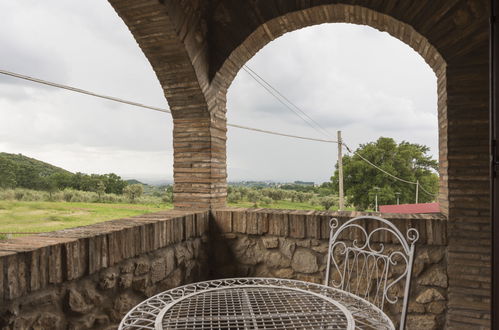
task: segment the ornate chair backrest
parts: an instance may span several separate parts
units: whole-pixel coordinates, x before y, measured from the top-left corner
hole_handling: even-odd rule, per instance
[[[340,226],[338,220],[334,218],[330,220],[330,236],[325,280],[325,284],[354,294],[369,301],[381,309],[383,309],[386,303],[396,304],[403,293],[402,310],[400,321],[400,329],[404,329],[405,325],[415,247],[415,243],[419,237],[418,231],[413,228],[408,229],[405,237],[392,222],[382,218],[373,216],[361,216],[347,221]],[[386,247],[384,242],[388,242],[391,244]]]

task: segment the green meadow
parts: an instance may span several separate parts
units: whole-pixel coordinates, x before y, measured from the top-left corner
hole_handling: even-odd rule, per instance
[[[94,203],[62,202],[37,202],[15,201],[0,201],[0,232],[45,232],[87,225],[110,220],[167,210],[172,208],[172,204],[122,204]]]

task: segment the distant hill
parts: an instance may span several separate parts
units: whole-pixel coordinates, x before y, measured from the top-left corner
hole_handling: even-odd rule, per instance
[[[136,184],[147,185],[135,179],[127,179],[129,180],[125,180],[129,185]]]
[[[42,161],[19,154],[11,154],[2,152],[0,155],[0,188],[23,188],[48,191],[63,190],[68,188],[85,191],[99,191],[104,187],[106,193],[122,194],[124,187],[128,184],[121,177],[113,173],[105,174],[95,174],[73,173],[61,168]]]
[[[23,169],[28,169],[37,173],[41,176],[49,176],[55,174],[73,174],[66,170],[33,158],[28,157],[21,154],[13,154],[2,152],[0,152],[0,161],[9,161],[15,164],[18,168]]]

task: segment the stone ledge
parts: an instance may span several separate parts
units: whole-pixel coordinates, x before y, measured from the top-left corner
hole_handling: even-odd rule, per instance
[[[194,237],[199,237],[207,233],[209,216],[208,211],[184,211],[172,210],[122,219],[108,221],[87,226],[16,238],[0,242],[0,301],[11,300],[37,290],[45,288],[49,285],[77,279],[118,263],[123,260],[156,250]]]
[[[258,235],[266,234],[285,237],[298,238],[327,239],[329,235],[329,220],[335,216],[341,223],[354,217],[363,216],[378,216],[390,220],[404,233],[410,228],[416,228],[420,234],[418,244],[447,245],[447,218],[442,214],[406,214],[363,212],[352,212],[348,211],[342,212],[294,210],[255,208],[221,208],[211,211],[211,218],[215,230],[222,233],[236,233]]]

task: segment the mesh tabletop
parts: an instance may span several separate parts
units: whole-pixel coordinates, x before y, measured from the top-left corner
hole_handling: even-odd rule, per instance
[[[375,306],[360,298],[343,291],[317,284],[295,280],[268,278],[236,278],[201,282],[187,285],[163,292],[141,303],[132,309],[121,322],[119,329],[271,329],[394,329],[393,324],[384,313]]]
[[[353,329],[353,318],[347,310],[337,303],[324,299],[320,296],[311,294],[305,291],[276,287],[253,287],[237,286],[196,293],[171,305],[165,312],[162,318],[163,329],[247,329],[317,329],[322,327],[326,329]]]

